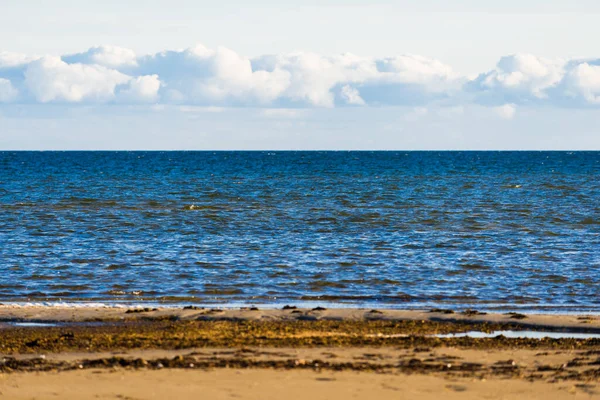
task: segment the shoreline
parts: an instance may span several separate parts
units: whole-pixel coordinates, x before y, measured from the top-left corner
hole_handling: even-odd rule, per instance
[[[286,306],[279,308],[262,308],[254,307],[222,308],[193,306],[169,307],[136,306],[131,307],[95,306],[89,305],[78,307],[73,305],[61,306],[0,304],[0,323],[23,322],[43,323],[118,322],[144,320],[158,320],[191,321],[195,320],[214,321],[349,321],[421,321],[468,325],[474,328],[486,324],[513,329],[518,328],[533,330],[600,333],[600,316],[586,313],[576,314],[541,314],[513,312],[503,313],[472,310],[456,311],[449,309],[409,310],[396,309],[342,308],[327,308],[323,307],[301,308],[294,306]]]
[[[0,301],[0,307],[42,307],[75,308],[142,308],[149,307],[165,309],[174,309],[192,306],[207,308],[236,309],[247,307],[254,307],[267,310],[274,309],[279,309],[287,305],[308,309],[321,306],[332,309],[368,309],[377,308],[382,310],[421,311],[428,311],[436,308],[451,309],[458,313],[465,310],[474,309],[490,313],[499,313],[518,312],[530,314],[551,315],[593,315],[600,316],[600,306],[583,306],[579,304],[564,304],[559,306],[547,304],[510,304],[488,303],[419,303],[401,304],[374,302],[339,302],[328,300],[307,300],[280,302],[268,302],[264,303],[243,301],[235,302],[224,302],[172,301],[137,300],[107,301],[99,299],[90,301],[86,300],[64,301],[37,300],[17,301]]]
[[[298,387],[298,398],[326,399],[343,392],[349,397],[392,399],[403,391],[425,399],[529,398],[552,399],[576,394],[588,399],[600,394],[600,338],[578,339],[571,338],[445,337],[439,335],[475,331],[519,330],[600,333],[600,316],[548,315],[467,312],[399,310],[300,308],[272,309],[221,309],[196,307],[176,308],[129,308],[17,306],[1,305],[0,310],[0,393],[11,398],[66,398],[152,398],[161,393],[185,399],[212,393],[217,398],[267,399],[283,397],[292,387]],[[101,387],[91,382],[103,381]]]

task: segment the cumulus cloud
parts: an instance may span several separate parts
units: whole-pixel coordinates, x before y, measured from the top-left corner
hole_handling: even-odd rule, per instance
[[[336,105],[367,105],[361,94],[364,90],[376,103],[409,102],[438,95],[459,82],[458,76],[452,72],[451,68],[438,61],[418,56],[402,56],[380,60],[348,54],[323,56],[314,53],[300,52],[251,58],[245,57],[229,49],[220,47],[214,50],[199,45],[192,48],[175,51],[168,51],[138,58],[138,67],[127,72],[135,74],[157,74],[164,83],[161,97],[165,102],[202,105],[236,105],[294,107],[332,107]]]
[[[137,66],[137,56],[133,50],[115,46],[102,45],[102,46],[93,47],[84,52],[61,57],[64,61],[70,64],[76,63],[100,65],[109,68],[130,67]]]
[[[2,93],[3,102],[18,101],[22,100],[21,92],[27,92],[22,89],[24,77],[23,76],[23,72],[27,65],[40,57],[37,57],[19,53],[7,52],[0,52],[0,78],[5,81],[2,85]]]
[[[18,93],[18,92],[12,85],[10,81],[6,79],[0,78],[0,103],[7,102],[9,102],[13,100],[17,97]]]
[[[152,55],[138,56],[131,50],[113,46],[97,46],[84,52],[61,57],[45,57],[39,60],[11,61],[12,65],[23,65],[23,85],[30,97],[39,102],[62,101],[72,102],[93,101],[163,102],[175,104],[203,106],[238,106],[295,108],[300,107],[329,107],[349,105],[423,104],[432,99],[448,97],[450,91],[460,87],[461,79],[450,67],[436,60],[414,55],[406,55],[381,59],[346,54],[327,56],[303,52],[249,58],[223,47],[212,49],[199,45],[188,49],[163,51]]]
[[[410,104],[437,97],[458,84],[458,76],[450,72],[451,68],[439,62],[423,57],[409,55],[383,59],[361,57],[348,53],[335,56],[322,56],[312,53],[295,53],[286,55],[263,57],[252,62],[256,67],[271,70],[278,68],[290,72],[290,84],[283,94],[283,98],[293,104],[327,107],[348,104],[354,105],[375,104]]]
[[[305,105],[321,107],[333,107],[335,103],[335,96],[333,89],[338,85],[342,85],[351,82],[362,83],[372,72],[373,67],[368,61],[349,54],[331,57],[325,57],[312,53],[294,53],[257,60],[257,65],[262,67],[269,71],[284,70],[289,76],[289,83],[283,94],[284,100],[290,105]]]
[[[580,98],[590,104],[600,104],[600,66],[591,65],[587,63],[582,63],[573,68],[565,77],[564,84],[566,95],[576,98]]]
[[[482,74],[465,85],[465,91],[474,96],[474,101],[485,105],[502,106],[507,103],[511,103],[520,105],[533,104],[567,107],[596,106],[600,104],[600,66],[596,65],[600,60],[553,60],[526,54],[518,54],[501,58],[494,70]]]
[[[355,88],[348,85],[346,85],[341,88],[341,97],[345,100],[347,104],[356,105],[366,105],[365,101],[360,97],[359,91]]]
[[[158,91],[160,90],[161,83],[157,75],[146,75],[137,77],[130,80],[125,88],[122,89],[119,93],[119,99],[122,101],[136,103],[153,103],[158,101],[159,97]]]
[[[537,102],[548,97],[547,91],[559,84],[564,75],[565,62],[561,60],[551,60],[527,54],[516,54],[502,57],[494,70],[482,74],[468,84],[467,88],[476,95],[480,101],[498,104],[508,101],[523,103],[532,102]]]
[[[0,54],[0,69],[4,69],[17,67],[25,65],[30,62],[38,58],[34,56],[29,56],[25,54],[17,53],[2,51]]]
[[[459,76],[453,72],[451,67],[437,60],[417,55],[403,55],[384,59],[376,61],[379,72],[383,73],[384,80],[394,82],[417,84],[426,84],[434,87],[439,85],[438,89],[442,90],[446,88],[447,84]]]
[[[249,103],[268,104],[281,95],[289,85],[290,76],[288,72],[276,68],[272,71],[258,70],[254,71],[249,59],[241,56],[231,50],[221,47],[210,56],[209,65],[211,76],[207,79],[196,82],[197,94],[212,101],[223,102],[231,101],[245,104]]]
[[[78,102],[89,100],[104,102],[114,99],[114,92],[117,85],[124,84],[131,80],[128,76],[114,70],[98,65],[70,64],[63,61],[58,57],[45,57],[29,64],[24,72],[25,78],[25,84],[38,102],[45,103],[53,101]]]
[[[76,54],[38,57],[6,52],[0,53],[0,93],[3,102],[134,103],[170,104],[192,107],[253,107],[289,109],[310,107],[377,106],[399,105],[425,109],[430,106],[459,107],[476,104],[492,107],[497,113],[513,118],[516,107],[530,104],[563,107],[596,107],[600,105],[600,60],[549,59],[527,54],[518,54],[502,57],[493,69],[471,78],[458,74],[448,65],[438,60],[411,54],[380,58],[363,57],[352,54],[326,55],[303,52],[247,57],[224,47],[213,49],[198,45],[187,49],[165,51],[148,55],[138,55],[131,50],[114,46],[98,46]]]

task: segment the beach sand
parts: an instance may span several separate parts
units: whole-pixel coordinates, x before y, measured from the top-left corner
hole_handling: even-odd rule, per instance
[[[371,320],[401,320],[484,323],[500,323],[513,324],[518,322],[520,327],[548,327],[562,329],[578,330],[590,328],[600,328],[600,317],[582,315],[530,314],[522,317],[520,313],[488,313],[471,310],[457,312],[447,309],[423,310],[379,310],[348,308],[324,309],[299,309],[292,306],[286,309],[260,309],[249,307],[232,309],[224,308],[207,308],[192,306],[183,308],[165,307],[160,308],[148,307],[86,307],[75,305],[69,306],[0,305],[0,321],[18,320],[35,321],[118,321],[137,320],[147,318],[175,318],[179,320],[227,320],[282,321],[307,320],[350,320],[354,321]]]
[[[57,307],[4,305],[0,310],[0,397],[11,399],[151,399],[156,398],[327,399],[448,398],[473,399],[600,398],[600,339],[514,339],[499,337],[478,339],[466,337],[440,338],[433,335],[472,331],[520,330],[600,333],[600,317],[581,315],[533,315],[468,312],[337,309],[235,309],[169,308]],[[32,322],[43,326],[23,326],[18,324]]]
[[[197,371],[175,370],[153,371],[144,370],[134,371],[125,370],[115,371],[92,370],[60,373],[27,373],[0,376],[0,396],[9,399],[58,399],[69,400],[92,399],[250,399],[262,400],[277,399],[299,400],[304,399],[318,400],[333,399],[462,399],[541,399],[545,400],[569,398],[586,399],[598,398],[600,394],[594,385],[568,382],[552,383],[495,379],[491,380],[449,379],[420,375],[378,374],[350,372],[328,372],[220,369],[209,371]]]

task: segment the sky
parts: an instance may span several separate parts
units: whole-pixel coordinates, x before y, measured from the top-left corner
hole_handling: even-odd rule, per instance
[[[0,149],[206,149],[421,149],[600,149],[600,93],[600,53],[596,38],[600,37],[600,2],[585,0],[506,0],[336,1],[225,1],[173,0],[168,1],[0,0]]]

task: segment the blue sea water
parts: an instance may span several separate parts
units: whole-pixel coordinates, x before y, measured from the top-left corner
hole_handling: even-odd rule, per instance
[[[307,303],[410,308],[434,306],[600,312],[600,152],[0,152],[0,302],[66,301],[71,302],[206,304],[254,304],[273,305]]]

